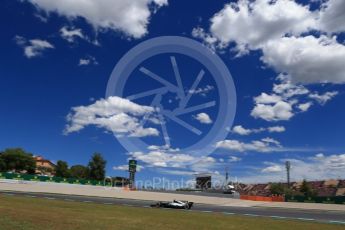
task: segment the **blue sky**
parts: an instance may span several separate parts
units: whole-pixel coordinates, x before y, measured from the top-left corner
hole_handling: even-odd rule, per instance
[[[210,173],[221,181],[226,167],[230,169],[230,175],[246,182],[261,181],[285,181],[284,162],[289,159],[292,163],[292,176],[294,180],[344,177],[345,161],[343,134],[345,127],[344,87],[345,79],[345,32],[344,2],[340,0],[321,1],[291,1],[279,0],[272,4],[262,0],[250,3],[246,1],[187,1],[159,0],[127,1],[122,0],[86,1],[65,0],[60,2],[37,0],[18,1],[6,0],[1,3],[0,84],[1,111],[0,116],[0,149],[19,147],[53,160],[66,160],[70,165],[87,163],[93,152],[101,152],[107,160],[107,174],[126,176],[126,164],[129,157],[137,158],[142,168],[137,179],[149,179],[157,175],[169,179],[192,179],[194,173]],[[123,98],[104,99],[108,80],[115,65],[129,50],[142,42],[160,36],[181,36],[196,40],[219,55],[230,71],[235,85],[237,96],[237,106],[235,119],[226,139],[213,144],[218,148],[212,153],[201,153],[201,157],[196,157],[187,152],[182,152],[184,148],[198,141],[199,137],[167,118],[166,123],[171,142],[170,146],[166,146],[160,124],[155,115],[144,127],[139,126],[145,112],[150,111],[151,98],[129,101]],[[202,67],[198,62],[182,55],[166,54],[147,59],[142,65],[175,84],[170,59],[174,55],[179,66],[186,94]],[[211,74],[205,69],[205,75],[193,94],[190,105],[196,105],[219,99],[219,93]],[[216,120],[219,108],[217,104],[205,110],[184,115],[180,118],[201,130],[205,136]],[[136,69],[127,82],[124,97],[161,86]],[[126,137],[139,135],[151,148],[141,152],[129,153],[114,136]],[[166,93],[161,101],[165,109],[174,109],[178,104],[175,93]]]

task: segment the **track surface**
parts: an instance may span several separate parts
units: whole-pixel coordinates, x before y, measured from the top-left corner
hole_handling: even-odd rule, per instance
[[[238,207],[220,206],[199,204],[195,204],[190,211],[196,211],[213,213],[222,213],[226,215],[240,215],[262,217],[267,217],[281,219],[293,219],[298,220],[320,222],[338,224],[345,224],[345,212],[333,211],[306,210],[300,209],[269,208],[257,207]],[[151,201],[128,199],[105,198],[101,197],[80,196],[74,195],[49,194],[41,193],[17,192],[15,191],[0,191],[0,194],[14,196],[12,195],[36,198],[40,198],[62,200],[73,202],[95,203],[107,205],[118,205],[138,207],[149,208],[153,202]]]

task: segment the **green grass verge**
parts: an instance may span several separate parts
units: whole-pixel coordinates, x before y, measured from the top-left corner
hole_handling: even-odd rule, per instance
[[[51,200],[40,198],[34,198],[0,195],[0,230],[19,229],[88,229],[148,229],[152,230],[171,229],[195,229],[199,230],[206,229],[239,229],[243,230],[250,229],[289,229],[293,228],[294,230],[319,229],[327,230],[330,229],[344,229],[344,226],[338,225],[324,224],[300,221],[280,220],[258,217],[247,217],[236,215],[226,215],[219,213],[210,213],[188,212],[180,211],[176,210],[140,208],[77,202],[73,202],[56,200]]]

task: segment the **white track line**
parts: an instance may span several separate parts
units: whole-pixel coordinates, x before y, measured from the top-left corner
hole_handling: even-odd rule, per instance
[[[311,221],[315,221],[315,219],[311,218],[296,218],[299,220]]]
[[[272,218],[283,219],[287,219],[289,217],[279,216],[268,216]]]
[[[345,221],[331,221],[333,220],[329,221],[329,223],[336,224],[345,224]]]
[[[243,214],[243,215],[248,216],[257,217],[261,215],[253,214]]]

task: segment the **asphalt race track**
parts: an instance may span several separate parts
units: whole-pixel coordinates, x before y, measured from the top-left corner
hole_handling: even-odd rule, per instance
[[[258,217],[265,217],[281,219],[292,219],[304,221],[308,221],[328,223],[339,224],[345,224],[345,212],[340,211],[308,210],[299,209],[277,208],[255,207],[236,207],[222,206],[199,204],[195,204],[190,211],[195,211],[213,213],[221,213],[225,215],[240,215]],[[114,198],[96,197],[72,195],[51,194],[9,191],[0,191],[0,194],[12,196],[26,196],[26,197],[62,200],[73,202],[95,203],[107,205],[118,205],[148,208],[152,208],[149,206],[155,202],[150,201],[130,199],[120,199]],[[179,211],[185,211],[184,209]]]

